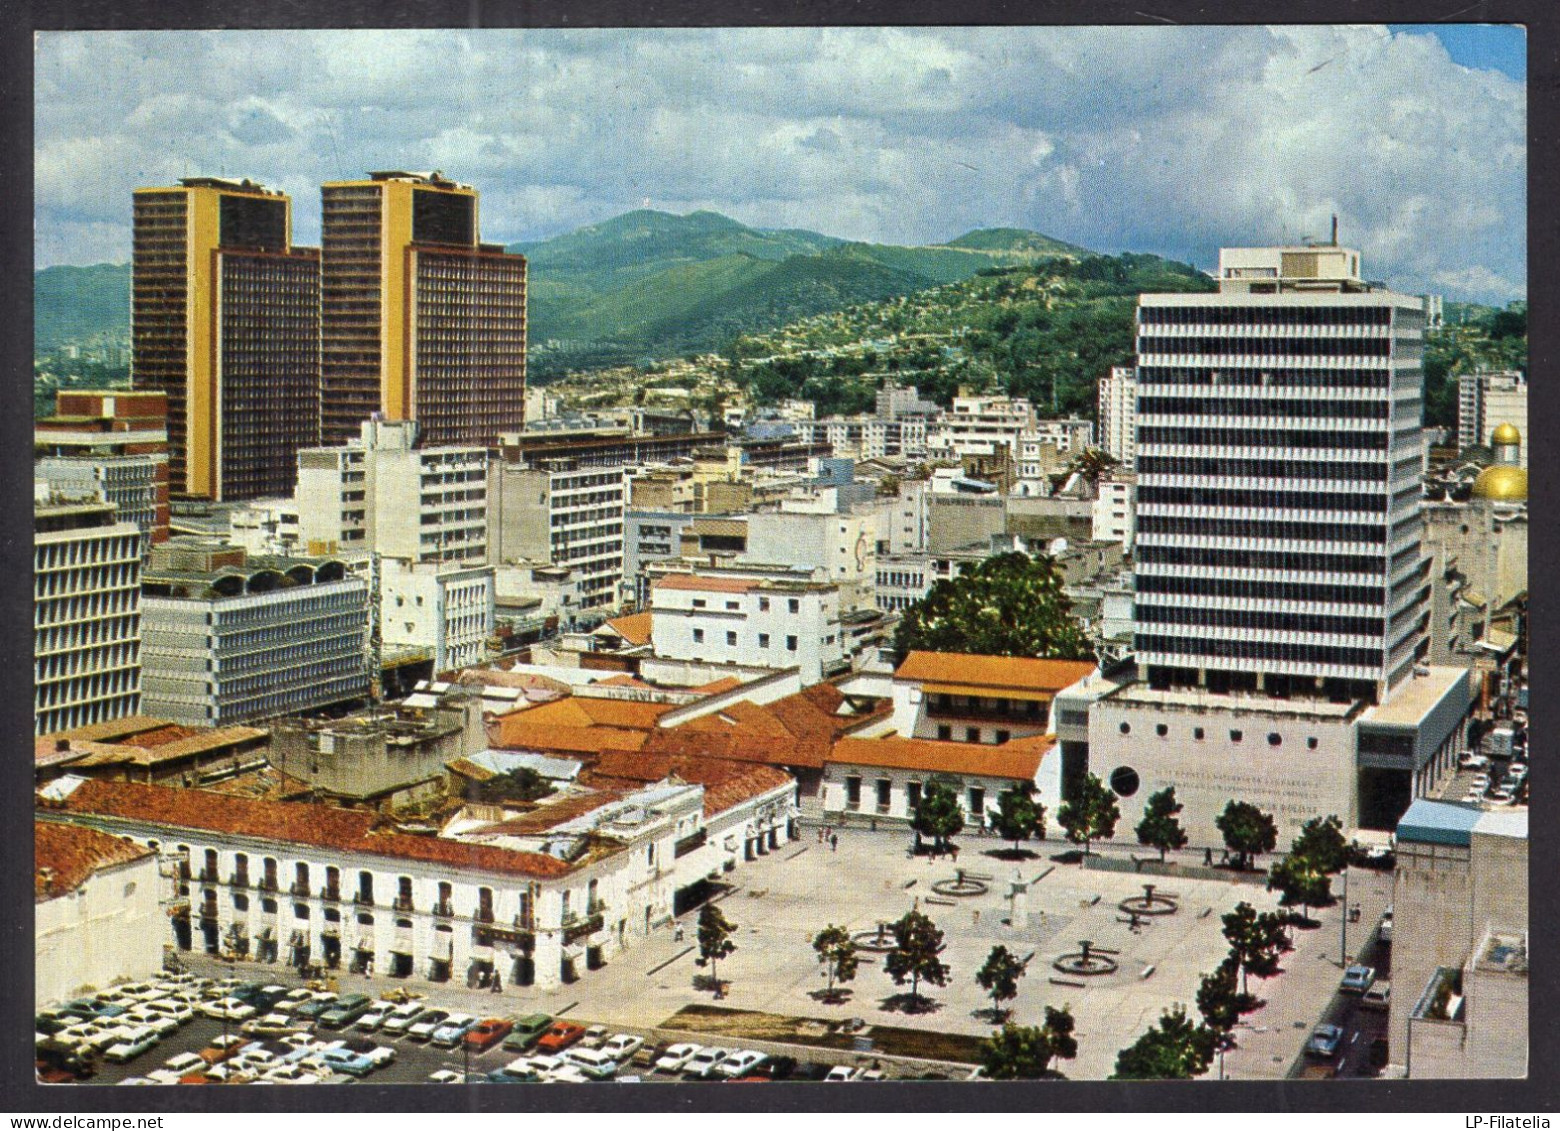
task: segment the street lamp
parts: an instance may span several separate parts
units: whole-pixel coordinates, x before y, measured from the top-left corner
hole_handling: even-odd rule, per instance
[[[1340,967],[1347,967],[1347,927],[1349,916],[1348,883],[1349,877],[1349,869],[1347,862],[1342,870],[1343,880],[1342,903],[1340,917]]]

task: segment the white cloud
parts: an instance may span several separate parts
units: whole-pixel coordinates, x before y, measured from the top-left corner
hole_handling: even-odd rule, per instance
[[[943,240],[977,224],[1023,226],[1104,250],[1150,250],[1210,264],[1219,245],[1324,234],[1330,213],[1339,214],[1343,239],[1364,251],[1367,271],[1411,290],[1461,287],[1459,296],[1501,301],[1525,292],[1525,86],[1501,74],[1456,66],[1432,34],[1392,34],[1382,27],[1047,28],[150,33],[49,33],[38,38],[36,137],[38,262],[80,262],[128,256],[129,190],[195,172],[238,171],[294,192],[298,241],[318,240],[317,184],[377,167],[437,167],[482,189],[485,239],[536,238],[605,218],[650,199],[659,207],[709,207],[759,225],[810,227],[849,238],[912,242]],[[119,252],[105,233],[119,225]]]

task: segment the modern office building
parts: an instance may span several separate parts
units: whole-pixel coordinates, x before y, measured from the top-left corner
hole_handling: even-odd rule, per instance
[[[386,421],[375,418],[361,422],[358,436],[343,446],[307,449],[298,454],[297,519],[301,546],[309,554],[332,554],[370,551],[420,562],[446,561],[482,564],[488,553],[487,450],[468,446],[418,446],[421,426],[411,421]]]
[[[621,466],[610,468],[583,466],[573,459],[556,459],[532,465],[496,460],[489,465],[490,562],[495,565],[519,562],[542,563],[569,568],[577,573],[582,603],[585,609],[616,607],[624,574],[624,528],[628,489],[627,471]]]
[[[34,656],[35,734],[47,734],[137,714],[141,704],[141,532],[134,523],[122,521],[94,487],[70,489],[38,480],[34,500]]]
[[[56,407],[53,415],[35,421],[36,476],[57,483],[95,484],[116,508],[119,519],[135,522],[143,533],[142,554],[153,544],[168,540],[170,523],[166,393],[151,391],[108,390],[59,391],[56,395]]]
[[[321,314],[322,441],[328,445],[343,445],[356,436],[362,423],[377,413],[392,421],[418,421],[422,444],[496,444],[499,434],[523,427],[526,354],[526,260],[479,241],[478,192],[436,173],[371,172],[365,180],[324,184],[322,191]]]
[[[1528,430],[1527,378],[1521,372],[1481,373],[1464,374],[1459,379],[1458,427],[1458,451],[1477,446],[1491,444],[1493,431],[1502,423],[1515,428],[1522,436],[1519,463],[1526,468],[1528,461],[1526,437]]]
[[[364,699],[369,691],[368,637],[369,607],[368,582],[335,558],[252,558],[240,547],[178,537],[155,549],[143,576],[145,711],[185,725],[216,726],[303,712]]]
[[[476,665],[487,658],[487,644],[495,629],[495,588],[493,567],[460,563],[418,562],[387,556],[379,563],[381,632],[385,645],[426,648],[432,653],[435,673]]]
[[[297,449],[319,442],[319,252],[291,246],[291,201],[286,195],[248,180],[188,177],[174,187],[138,189],[134,194],[132,276],[132,380],[137,388],[166,393],[170,486],[173,496],[215,500],[240,500],[291,491]]]
[[[1134,469],[1136,455],[1135,434],[1137,381],[1135,366],[1119,366],[1112,368],[1110,376],[1099,381],[1097,390],[1099,428],[1101,447],[1127,470]]]

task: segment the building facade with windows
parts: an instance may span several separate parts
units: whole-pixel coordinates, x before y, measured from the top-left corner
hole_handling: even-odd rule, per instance
[[[497,444],[500,433],[519,431],[524,421],[527,268],[525,258],[479,242],[478,193],[435,172],[371,172],[365,180],[328,183],[322,187],[321,312],[322,441],[329,445],[347,444],[370,417],[419,422],[423,442],[430,445]]]
[[[34,662],[35,734],[47,734],[137,714],[141,708],[142,662],[141,530],[133,523],[122,521],[94,486],[72,490],[41,481],[35,484],[33,541],[34,567]]]
[[[142,575],[144,711],[182,724],[211,726],[294,714],[358,700],[368,695],[368,582],[336,558],[274,558],[248,555],[238,547],[175,538],[156,550]]]
[[[1100,380],[1097,387],[1100,446],[1130,472],[1135,467],[1136,447],[1136,405],[1137,385],[1135,366],[1118,366],[1112,368],[1109,376]]]
[[[1522,436],[1519,464],[1525,467],[1529,461],[1526,440],[1528,428],[1527,378],[1521,372],[1481,373],[1463,374],[1459,379],[1458,424],[1458,448],[1461,452],[1469,447],[1492,444],[1492,434],[1499,425],[1506,424],[1516,428]]]
[[[495,593],[494,568],[489,566],[431,562],[413,562],[388,556],[379,562],[381,635],[385,645],[423,647],[432,651],[435,673],[476,665],[488,658],[487,645],[495,630]]]
[[[55,413],[34,422],[37,476],[59,482],[96,483],[122,520],[135,522],[143,532],[143,556],[151,544],[168,540],[170,523],[166,393],[151,391],[108,390],[58,391]]]
[[[800,669],[802,686],[810,686],[849,666],[838,586],[828,584],[726,576],[671,574],[656,581],[651,592],[652,640],[657,659],[756,669]]]
[[[318,250],[291,246],[291,201],[286,195],[246,180],[202,177],[182,179],[178,186],[141,189],[134,192],[132,272],[132,381],[137,388],[166,393],[170,488],[174,496],[215,500],[241,500],[291,491],[297,450],[319,442],[320,384],[320,262]]]
[[[498,567],[511,562],[547,563],[575,572],[583,609],[615,608],[619,604],[624,572],[624,534],[629,484],[624,467],[586,467],[569,458],[528,465],[495,459],[488,467],[488,492],[491,521],[490,562]]]

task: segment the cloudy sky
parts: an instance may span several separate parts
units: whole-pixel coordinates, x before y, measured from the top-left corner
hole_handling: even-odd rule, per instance
[[[193,175],[246,175],[293,195],[296,243],[318,242],[319,183],[382,168],[438,169],[481,190],[484,240],[540,239],[635,208],[713,209],[758,227],[806,227],[846,238],[901,243],[939,242],[978,226],[1021,226],[1104,251],[1148,250],[1212,267],[1220,245],[1326,238],[1329,214],[1339,215],[1342,241],[1363,250],[1367,273],[1402,289],[1498,303],[1526,295],[1526,84],[1519,31],[1510,28],[1400,29],[1373,27],[662,30],[41,33],[36,44],[36,261],[39,266],[128,260],[131,189]]]

